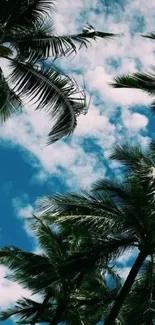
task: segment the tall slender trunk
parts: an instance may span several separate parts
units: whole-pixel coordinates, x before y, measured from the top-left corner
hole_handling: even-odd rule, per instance
[[[137,275],[147,256],[146,252],[141,251],[138,256],[130,271],[128,276],[124,283],[124,284],[117,297],[111,310],[109,315],[106,320],[105,319],[104,325],[114,325],[116,319],[123,304],[125,299],[129,293]]]

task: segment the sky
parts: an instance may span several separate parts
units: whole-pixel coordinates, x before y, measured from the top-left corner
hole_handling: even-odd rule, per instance
[[[71,191],[77,191],[81,188],[89,188],[92,183],[101,177],[122,177],[121,167],[114,162],[107,161],[114,144],[126,141],[146,147],[150,139],[154,137],[154,129],[155,117],[150,113],[149,106],[151,99],[148,95],[138,90],[128,89],[112,89],[109,84],[117,74],[130,73],[138,71],[150,71],[150,66],[155,64],[155,41],[142,38],[141,34],[154,31],[155,11],[155,3],[151,0],[123,0],[80,0],[76,1],[66,0],[55,2],[58,13],[54,13],[55,29],[57,34],[66,35],[80,32],[82,27],[88,22],[97,30],[119,34],[115,39],[93,41],[91,46],[81,49],[78,53],[62,60],[58,64],[82,86],[84,79],[87,96],[91,98],[88,114],[78,118],[78,125],[73,135],[50,146],[46,146],[47,138],[51,123],[44,112],[34,111],[33,105],[26,103],[25,109],[21,115],[10,118],[5,124],[0,127],[0,246],[9,245],[15,245],[25,250],[37,251],[36,243],[27,226],[26,218],[32,214],[37,199],[43,195]],[[0,265],[0,309],[6,308],[22,296],[30,296],[30,292],[17,284],[5,279],[8,269]],[[125,278],[136,253],[132,251],[119,259],[120,274]],[[6,61],[1,59],[0,63],[6,75],[9,73]],[[11,321],[6,321],[5,325],[11,325]]]

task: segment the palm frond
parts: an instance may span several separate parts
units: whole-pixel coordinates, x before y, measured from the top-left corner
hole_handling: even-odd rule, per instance
[[[55,121],[55,123],[49,135],[48,143],[50,144],[57,141],[61,138],[70,134],[74,131],[77,123],[77,117],[81,114],[86,114],[86,104],[85,93],[79,90],[77,86],[69,77],[63,76],[56,70],[52,67],[46,69],[43,65],[41,68],[34,66],[32,62],[24,63],[14,59],[12,59],[10,65],[13,70],[10,78],[11,82],[15,85],[14,89],[16,90],[19,95],[31,99],[29,100],[34,100],[37,105],[37,109],[45,109]]]
[[[98,192],[98,191],[108,193],[110,196],[111,197],[115,199],[116,202],[116,199],[118,203],[123,200],[124,201],[129,200],[130,196],[130,188],[128,182],[119,182],[108,179],[101,179],[94,183],[92,187],[93,191]]]
[[[155,32],[153,32],[151,33],[142,35],[142,37],[152,39],[154,40],[155,38]]]
[[[82,231],[83,236],[87,235],[89,231],[94,233],[95,229],[98,233],[106,235],[111,228],[111,233],[114,229],[116,230],[119,223],[121,212],[116,206],[114,202],[106,196],[101,198],[96,198],[95,195],[90,197],[88,193],[84,195],[77,195],[70,193],[67,195],[58,195],[46,197],[38,201],[38,206],[41,213],[41,218],[49,224],[55,223],[56,225],[60,225],[65,233],[70,231],[76,235],[80,235]]]
[[[95,40],[98,38],[111,38],[115,36],[115,35],[111,33],[107,33],[96,31],[92,26],[88,25],[84,30],[83,28],[82,33],[70,35],[66,35],[60,36],[54,35],[53,26],[51,22],[44,24],[36,29],[24,36],[21,36],[15,40],[22,56],[27,58],[30,57],[36,60],[45,59],[51,56],[55,58],[62,56],[68,55],[72,53],[77,51],[77,46],[78,44],[80,49],[82,47],[86,47],[90,44],[91,40]]]
[[[31,230],[34,234],[39,243],[39,247],[41,247],[52,263],[56,265],[61,261],[67,257],[67,254],[69,254],[69,250],[70,242],[68,246],[67,244],[67,240],[69,241],[69,238],[63,238],[61,233],[57,233],[52,231],[49,226],[48,226],[40,219],[35,216],[30,218],[29,219],[29,225]]]
[[[155,95],[155,76],[154,71],[151,73],[144,73],[138,72],[131,75],[124,75],[114,78],[114,82],[110,84],[115,88],[131,88],[140,89],[146,92],[150,95],[152,96]]]
[[[28,3],[27,0],[23,0],[19,1],[17,0],[13,2],[9,0],[8,2],[4,1],[4,3],[3,8],[1,12],[0,19],[1,25],[8,29],[19,28],[29,28],[36,26],[36,24],[39,24],[43,22],[46,17],[48,17],[50,10],[53,4],[53,2],[49,0],[30,0]]]
[[[39,255],[27,252],[11,246],[12,247],[5,247],[0,250],[0,262],[14,272],[10,276],[9,274],[9,279],[16,281],[21,284],[26,288],[28,288],[36,293],[40,290],[40,291],[51,283],[59,279],[59,277],[56,266],[49,261],[48,257],[43,254]],[[47,279],[45,274],[49,274]]]
[[[17,113],[21,112],[22,107],[22,103],[20,98],[9,86],[3,75],[4,74],[1,74],[0,78],[0,118],[1,122],[5,122],[10,116],[17,112]]]
[[[7,309],[7,310],[0,313],[0,319],[1,321],[6,320],[12,316],[16,316],[18,317],[18,321],[23,321],[26,319],[31,317],[35,315],[35,314],[41,306],[41,304],[31,299],[23,298],[16,302],[15,306]]]
[[[149,166],[150,167],[152,166],[152,162],[149,156],[150,155],[145,155],[142,151],[140,147],[136,146],[132,146],[127,144],[124,144],[120,145],[115,145],[112,154],[110,155],[110,159],[120,162],[131,171],[137,170],[139,168],[145,165]]]

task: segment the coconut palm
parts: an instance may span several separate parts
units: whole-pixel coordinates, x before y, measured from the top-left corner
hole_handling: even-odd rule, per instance
[[[104,312],[112,303],[118,293],[119,285],[112,288],[108,288],[103,278],[99,272],[93,272],[86,277],[80,287],[76,288],[77,283],[68,281],[62,282],[58,284],[51,284],[50,289],[43,291],[40,299],[43,300],[39,302],[29,298],[23,298],[17,301],[15,305],[0,313],[0,321],[6,320],[12,316],[16,319],[17,323],[24,324],[47,323],[55,325],[61,322],[66,322],[69,324],[85,325],[90,324],[94,325],[98,322],[103,319]]]
[[[61,225],[63,229],[69,229],[76,233],[82,232],[87,233],[88,245],[85,241],[85,248],[80,256],[81,260],[86,256],[90,263],[89,267],[94,267],[96,263],[100,265],[103,261],[106,254],[108,261],[121,255],[126,250],[137,247],[139,252],[126,280],[115,301],[108,316],[105,320],[104,325],[113,325],[118,316],[123,305],[133,285],[138,274],[148,257],[154,260],[155,255],[154,224],[154,214],[155,172],[155,143],[151,142],[148,151],[144,153],[139,147],[133,147],[126,145],[120,146],[116,146],[111,157],[112,158],[123,164],[126,173],[123,181],[105,180],[101,180],[96,183],[89,192],[85,192],[80,195],[76,194],[60,195],[46,197],[40,201],[40,207],[42,210],[42,218],[49,223],[55,223]],[[154,271],[154,265],[152,262],[151,272],[152,275]],[[149,288],[151,296],[151,284]]]
[[[26,324],[28,323],[32,324],[45,322],[51,325],[55,325],[61,322],[66,322],[69,324],[85,325],[90,324],[94,325],[102,319],[102,314],[109,304],[110,306],[116,297],[121,285],[120,279],[109,266],[102,275],[98,268],[88,271],[86,275],[82,269],[71,272],[69,268],[62,274],[61,267],[73,252],[79,250],[79,240],[72,235],[63,237],[61,233],[55,232],[52,230],[40,220],[35,217],[31,223],[31,230],[33,230],[40,246],[41,252],[40,254],[29,253],[18,249],[14,247],[2,248],[0,251],[0,262],[9,267],[10,270],[14,271],[10,277],[27,288],[31,289],[32,293],[37,293],[41,296],[39,302],[29,298],[23,298],[17,301],[15,305],[0,313],[0,320],[5,320],[12,316],[16,317],[17,322]],[[113,285],[107,286],[107,273],[113,281]]]
[[[33,100],[36,109],[44,109],[49,115],[53,117],[54,124],[49,135],[49,144],[56,141],[62,137],[68,135],[74,131],[77,123],[77,117],[81,114],[85,114],[87,110],[86,100],[84,91],[80,91],[75,81],[60,72],[54,65],[54,60],[58,57],[64,56],[76,51],[78,46],[80,48],[89,44],[91,40],[95,40],[98,38],[108,38],[114,35],[111,33],[104,33],[96,31],[90,24],[86,26],[81,33],[63,36],[58,36],[54,34],[54,28],[51,13],[53,13],[54,7],[52,0],[23,0],[19,1],[5,0],[1,0],[0,25],[0,58],[7,59],[9,67],[12,71],[7,79],[3,73],[3,63],[2,61],[0,72],[0,116],[2,123],[14,113],[19,112],[22,108],[22,100]],[[51,57],[50,64],[45,63],[45,59]]]
[[[131,324],[135,325],[139,324],[140,325],[154,325],[155,319],[155,277],[154,279],[155,273],[154,262],[153,259],[146,261],[131,290],[130,293],[126,299],[118,318],[117,321],[119,325],[131,325]]]

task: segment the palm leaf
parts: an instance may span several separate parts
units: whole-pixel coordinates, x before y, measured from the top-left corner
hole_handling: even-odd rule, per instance
[[[137,146],[132,146],[127,144],[123,144],[121,145],[116,145],[114,146],[112,154],[110,155],[110,159],[113,160],[120,162],[126,167],[131,171],[135,171],[139,168],[144,166],[145,165],[151,167],[152,165],[152,161],[149,156],[149,154],[147,155],[142,152],[141,148]]]
[[[10,65],[13,70],[10,78],[11,82],[15,85],[14,89],[16,90],[19,95],[31,99],[29,100],[34,100],[37,105],[37,109],[45,109],[50,114],[52,118],[56,121],[49,135],[49,139],[48,143],[50,144],[60,139],[61,138],[70,134],[74,131],[77,123],[77,117],[81,114],[86,112],[86,101],[84,92],[80,91],[77,86],[69,77],[63,76],[53,67],[46,69],[43,65],[41,69],[34,66],[32,62],[24,63],[14,59],[11,59]]]
[[[53,34],[53,24],[49,24],[45,24],[36,30],[24,37],[17,38],[17,45],[19,49],[21,54],[25,57],[30,57],[40,59],[45,59],[51,56],[55,58],[69,54],[73,52],[76,52],[77,48],[77,44],[79,44],[79,48],[83,47],[87,47],[91,40],[95,40],[98,38],[110,38],[116,36],[111,33],[107,33],[96,31],[93,27],[89,25],[81,31],[82,33],[70,35],[62,36],[57,36]]]
[[[131,75],[125,75],[114,78],[114,82],[110,84],[115,88],[135,88],[140,89],[146,92],[150,95],[152,96],[155,95],[155,76],[154,71],[151,73],[144,73],[138,72]]]
[[[155,32],[150,33],[145,35],[142,35],[142,37],[152,39],[154,40],[155,38]]]
[[[16,112],[18,113],[21,111],[22,107],[22,103],[20,98],[9,86],[3,75],[1,73],[0,88],[0,118],[1,122],[5,122],[10,116]]]
[[[8,2],[4,1],[0,17],[1,24],[5,26],[6,27],[7,25],[7,29],[17,28],[17,27],[22,29],[23,27],[27,29],[29,27],[33,27],[43,22],[45,18],[45,16],[48,16],[50,9],[52,5],[52,1],[48,0],[30,0],[29,3],[25,0],[13,2],[9,0]]]
[[[23,298],[16,302],[15,306],[11,308],[8,308],[7,310],[0,313],[0,319],[1,321],[6,320],[12,316],[18,316],[18,321],[23,321],[28,318],[33,316],[38,310],[41,306],[41,304],[36,302],[33,300],[25,298]]]

